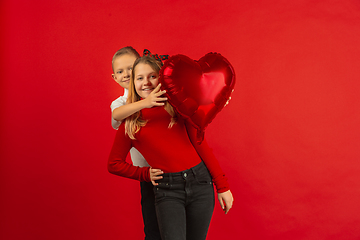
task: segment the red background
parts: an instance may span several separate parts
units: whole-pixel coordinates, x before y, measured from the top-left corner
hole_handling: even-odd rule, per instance
[[[209,52],[219,52],[233,64],[237,75],[237,83],[230,103],[207,128],[206,136],[228,177],[235,199],[235,205],[229,214],[225,216],[217,203],[207,239],[360,239],[360,116],[359,112],[360,68],[360,3],[356,0],[329,0],[219,1],[104,1],[30,1],[6,0],[1,2],[2,43],[1,48],[1,117],[0,208],[1,214],[0,239],[139,239],[143,238],[139,188],[137,182],[112,175],[107,172],[106,163],[115,133],[110,124],[110,102],[122,94],[122,90],[111,78],[111,59],[114,52],[123,46],[131,45],[140,51],[146,48],[157,54],[184,54],[196,60]]]

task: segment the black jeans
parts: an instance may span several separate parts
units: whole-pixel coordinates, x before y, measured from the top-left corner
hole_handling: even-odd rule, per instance
[[[161,240],[160,232],[159,229],[157,221],[155,206],[155,200],[153,188],[153,184],[150,182],[140,182],[141,192],[141,199],[142,211],[144,226],[145,240]]]
[[[205,240],[214,208],[215,201],[214,196],[214,191],[211,177],[204,163],[203,162],[190,169],[176,173],[167,173],[163,175],[163,179],[156,181],[160,184],[154,187],[156,211],[162,240]]]

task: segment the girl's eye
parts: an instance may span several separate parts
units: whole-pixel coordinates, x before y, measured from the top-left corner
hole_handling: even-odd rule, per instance
[[[158,77],[156,75],[152,75],[151,78],[154,79]]]
[[[138,77],[137,80],[142,80],[142,77]]]
[[[120,74],[124,71],[119,71],[116,73]]]

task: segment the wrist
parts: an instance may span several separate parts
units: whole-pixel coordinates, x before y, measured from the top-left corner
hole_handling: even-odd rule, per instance
[[[145,108],[149,108],[146,97],[145,99],[143,99],[139,101],[140,107],[141,109]]]

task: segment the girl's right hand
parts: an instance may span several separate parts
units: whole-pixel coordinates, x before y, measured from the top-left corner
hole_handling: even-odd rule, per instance
[[[159,169],[154,169],[150,167],[149,170],[150,175],[150,179],[152,183],[155,186],[159,184],[154,181],[157,180],[164,178],[161,176],[163,173],[164,172]]]
[[[144,99],[145,105],[146,108],[150,108],[154,106],[163,106],[165,103],[162,102],[167,100],[167,97],[161,97],[165,92],[166,94],[166,90],[160,91],[161,84],[157,84],[159,85],[149,94],[149,96]]]

